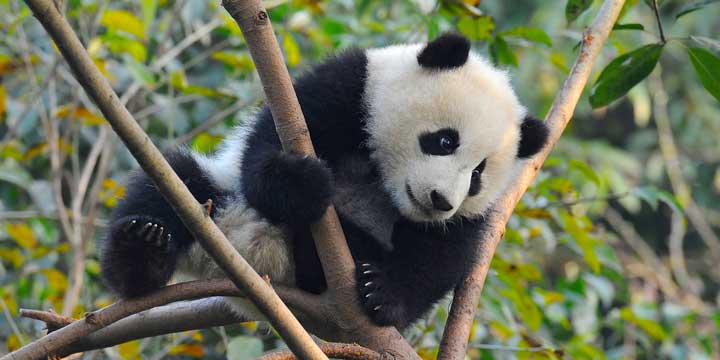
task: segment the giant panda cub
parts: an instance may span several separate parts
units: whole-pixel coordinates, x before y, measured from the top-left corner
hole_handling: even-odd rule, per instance
[[[469,41],[458,34],[446,34],[427,44],[400,45],[364,50],[349,50],[330,58],[298,78],[294,84],[319,160],[282,151],[270,111],[265,106],[254,119],[237,128],[211,158],[182,148],[165,156],[199,202],[213,201],[212,217],[236,248],[261,275],[268,275],[274,283],[290,285],[318,294],[327,287],[309,228],[332,203],[336,206],[356,265],[357,293],[366,314],[378,324],[405,328],[424,314],[461,280],[473,263],[484,214],[509,181],[518,160],[536,154],[546,143],[547,129],[541,121],[528,117],[511,87],[507,74],[471,52]],[[225,276],[195,240],[144,172],[130,178],[125,197],[113,212],[111,225],[101,248],[102,275],[110,287],[123,297],[139,296],[165,285],[177,269],[203,279]],[[239,314],[254,313],[249,305],[235,299]]]

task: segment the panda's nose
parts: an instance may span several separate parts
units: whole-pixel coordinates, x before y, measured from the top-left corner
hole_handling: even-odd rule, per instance
[[[444,195],[435,190],[432,190],[430,195],[432,204],[434,209],[442,211],[449,211],[453,209],[453,207]]]

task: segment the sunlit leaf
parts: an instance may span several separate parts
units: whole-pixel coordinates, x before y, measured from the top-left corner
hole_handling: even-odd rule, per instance
[[[508,37],[517,37],[522,38],[529,41],[538,43],[543,44],[548,46],[552,46],[552,40],[544,30],[537,28],[531,28],[522,26],[518,26],[511,29],[501,32],[501,35]]]
[[[549,219],[553,217],[548,210],[540,208],[519,208],[514,211],[515,215],[528,218],[539,219]]]
[[[170,348],[167,355],[184,355],[196,358],[205,358],[205,352],[204,347],[200,344],[179,344]]]
[[[106,120],[101,116],[97,115],[88,109],[83,107],[67,106],[62,106],[57,109],[56,116],[62,118],[78,119],[83,120],[83,124],[91,126],[96,125],[104,125],[108,124]]]
[[[642,330],[647,334],[653,338],[659,341],[665,340],[668,336],[666,332],[663,328],[658,322],[648,319],[638,317],[630,308],[625,308],[621,310],[621,317],[625,320],[631,323],[636,326]]]
[[[247,336],[239,336],[233,338],[228,342],[227,349],[227,360],[249,360],[257,358],[263,354],[263,344],[261,340],[255,337]]]
[[[300,53],[300,48],[291,35],[291,34],[287,33],[283,38],[283,46],[287,60],[288,66],[293,67],[297,66],[299,64],[301,56]]]
[[[599,273],[601,266],[600,262],[594,249],[594,245],[597,241],[588,235],[586,228],[585,230],[576,218],[564,212],[561,216],[563,228],[576,242],[583,252],[583,258],[593,272]]]
[[[498,292],[512,302],[516,309],[519,316],[528,327],[534,331],[540,328],[542,320],[542,314],[540,310],[524,289],[517,291],[510,289],[503,289]]]
[[[110,208],[114,208],[117,204],[118,200],[124,198],[125,194],[125,187],[114,180],[110,178],[106,178],[108,179],[103,180],[99,194],[99,198],[106,207]]]
[[[463,17],[457,24],[457,29],[463,34],[472,40],[476,41],[480,41],[489,39],[495,27],[495,25],[492,17],[488,16],[481,16],[476,18],[470,17]]]
[[[1,123],[3,119],[6,112],[6,91],[5,87],[1,84],[0,85],[0,121]]]
[[[719,2],[720,0],[702,0],[704,1],[699,1],[685,5],[678,13],[676,16],[676,20],[677,19],[683,16],[701,9],[702,8],[707,5],[712,3]]]
[[[228,65],[244,71],[254,70],[255,66],[253,62],[250,57],[246,54],[240,54],[232,52],[224,51],[222,52],[216,52],[212,53],[211,57],[216,60],[220,61]]]
[[[0,247],[0,258],[8,263],[12,264],[13,267],[18,269],[21,268],[25,260],[21,251],[17,248],[12,248]]]
[[[145,27],[142,21],[133,14],[127,11],[121,10],[106,10],[101,17],[101,24],[112,30],[120,30],[133,35],[140,39],[145,39]]]
[[[502,323],[497,321],[491,321],[489,325],[491,331],[493,335],[501,340],[506,340],[515,335],[514,330]]]
[[[720,58],[704,48],[693,47],[688,49],[688,55],[695,70],[699,77],[702,84],[709,93],[719,101],[720,101]]]
[[[49,286],[53,289],[59,291],[63,291],[67,288],[68,282],[66,277],[63,273],[56,269],[53,268],[41,269],[39,272],[46,276]]]
[[[48,146],[47,142],[42,142],[32,146],[27,150],[23,156],[23,160],[27,161],[39,155],[44,153],[47,150]]]
[[[0,147],[0,157],[13,159],[18,161],[23,158],[23,153],[20,144],[17,140],[13,139],[8,141]]]
[[[120,35],[112,34],[108,33],[101,36],[101,39],[110,52],[121,54],[125,53],[129,55],[135,60],[139,62],[144,62],[147,57],[147,49],[143,44],[135,40],[130,39]]]
[[[192,142],[192,148],[196,151],[203,153],[208,153],[212,151],[224,138],[221,136],[210,135],[210,134],[203,132],[195,137]]]
[[[624,95],[638,83],[648,76],[655,67],[663,49],[663,44],[651,44],[642,47],[620,56],[612,61],[603,69],[591,91],[590,102],[593,108],[605,106]]]
[[[140,359],[140,340],[135,340],[118,345],[118,352],[121,358],[125,360],[131,360]]]
[[[10,353],[11,352],[18,349],[23,345],[15,334],[10,334],[7,338],[6,343],[7,349]]]
[[[565,9],[565,16],[568,23],[572,23],[575,20],[593,4],[593,0],[568,0]]]
[[[34,249],[37,245],[37,241],[35,236],[31,228],[27,224],[23,223],[11,223],[5,226],[9,236],[21,247],[25,249]]]

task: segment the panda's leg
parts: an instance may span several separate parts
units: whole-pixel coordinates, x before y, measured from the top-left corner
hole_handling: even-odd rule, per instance
[[[174,272],[179,255],[187,250],[195,240],[146,174],[142,172],[133,176],[127,185],[125,197],[113,211],[112,220],[105,239],[101,246],[101,272],[105,281],[115,292],[124,297],[139,296],[165,285]],[[166,155],[167,160],[198,201],[204,203],[210,198],[217,206],[220,192],[213,184],[189,151],[180,150]]]

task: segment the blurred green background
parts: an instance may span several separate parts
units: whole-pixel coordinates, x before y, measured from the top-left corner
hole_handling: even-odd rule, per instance
[[[658,12],[665,34],[661,38],[652,1],[629,1],[599,59],[567,131],[515,213],[495,257],[474,322],[468,357],[474,359],[555,358],[578,359],[714,359],[720,358],[720,141],[720,1],[659,1]],[[138,166],[79,85],[30,10],[18,0],[0,0],[0,307],[0,355],[42,336],[43,323],[18,317],[18,308],[49,309],[75,317],[115,301],[100,280],[96,241],[103,233],[109,211],[123,195],[127,173]],[[242,123],[262,104],[263,92],[239,29],[216,1],[140,1],[66,0],[62,9],[98,66],[142,126],[161,150],[184,144],[202,152],[210,152],[235,124]],[[544,117],[577,55],[584,27],[590,24],[602,1],[477,0],[353,1],[265,1],[291,73],[298,74],[330,53],[351,47],[370,47],[406,42],[421,42],[451,29],[473,38],[473,49],[508,70],[523,102],[533,114]],[[156,337],[84,354],[85,358],[249,359],[283,344],[265,324],[248,324]],[[424,358],[434,358],[449,307],[446,301],[406,334]]]

